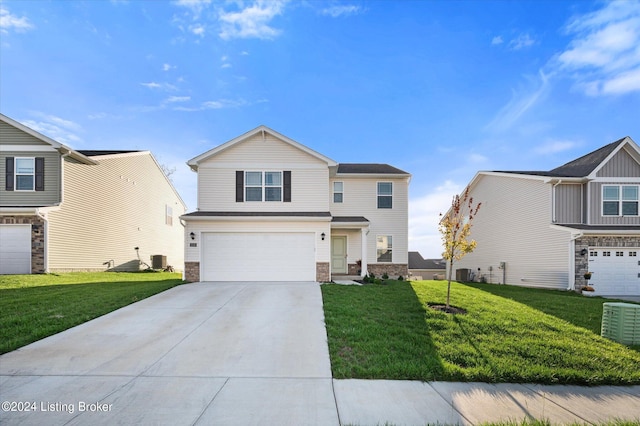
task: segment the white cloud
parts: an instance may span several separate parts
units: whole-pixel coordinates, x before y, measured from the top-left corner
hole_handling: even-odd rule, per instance
[[[356,15],[364,12],[365,10],[359,6],[353,5],[335,5],[321,10],[321,14],[324,15],[334,17],[334,18],[344,16]]]
[[[46,114],[39,112],[32,113],[40,119],[38,121],[32,120],[26,120],[22,121],[26,126],[43,134],[58,142],[70,145],[82,143],[82,139],[75,133],[82,132],[82,127],[78,124],[72,121],[68,120],[52,115]]]
[[[509,43],[509,48],[513,50],[520,50],[531,46],[535,44],[536,42],[528,33],[524,33],[513,39]]]
[[[251,5],[237,12],[220,11],[219,18],[222,27],[219,35],[222,39],[247,38],[272,39],[280,34],[281,30],[274,28],[270,25],[272,19],[278,15],[282,14],[286,1],[282,0],[268,1],[258,0]]]
[[[574,86],[589,96],[616,95],[640,91],[640,1],[613,1],[594,12],[576,17],[565,27],[565,31],[574,37],[565,50],[558,55],[553,65],[563,71],[568,71],[576,81]]]
[[[211,0],[177,0],[173,3],[179,6],[184,7],[188,9],[197,16],[206,8],[211,4]]]
[[[166,72],[176,68],[176,66],[173,66],[167,63],[164,63],[162,67],[162,70]]]
[[[509,130],[521,117],[541,100],[548,91],[549,83],[548,76],[541,70],[537,78],[530,78],[531,83],[531,87],[518,91],[514,91],[512,98],[498,113],[494,118],[484,129],[498,132],[503,132]]]
[[[503,43],[504,41],[502,37],[503,36],[494,36],[491,42],[492,45],[498,45]]]
[[[141,85],[150,89],[157,89],[165,91],[173,91],[177,90],[177,87],[171,84],[167,83],[147,82],[149,83],[140,83]]]
[[[191,98],[190,96],[171,96],[165,100],[164,103],[171,103],[186,102],[192,99]]]
[[[451,205],[453,197],[464,189],[464,186],[448,180],[430,192],[415,199],[412,198],[409,203],[409,250],[414,251],[418,251],[426,258],[440,258],[442,250],[441,239],[438,229],[438,225],[440,218],[440,213],[445,213]]]
[[[475,153],[473,153],[468,156],[468,159],[469,163],[476,164],[484,163],[488,161],[487,157],[483,155]]]
[[[534,153],[541,155],[548,155],[557,153],[569,150],[575,147],[581,145],[575,141],[567,140],[548,140],[534,149]]]
[[[0,7],[0,33],[4,34],[8,34],[10,30],[14,30],[18,32],[23,32],[34,28],[34,25],[29,21],[27,17],[19,17],[13,14],[7,9],[3,7]]]
[[[205,33],[205,27],[202,25],[200,24],[190,25],[189,29],[192,33],[198,36],[203,37]]]

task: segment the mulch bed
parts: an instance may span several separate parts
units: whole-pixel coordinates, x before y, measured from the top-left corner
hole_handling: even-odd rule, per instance
[[[452,306],[450,305],[447,309],[446,305],[440,304],[428,304],[428,307],[432,309],[451,314],[458,314],[462,315],[467,314],[467,310],[458,307]]]

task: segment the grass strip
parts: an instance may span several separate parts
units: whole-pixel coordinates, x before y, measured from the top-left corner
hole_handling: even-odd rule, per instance
[[[5,353],[90,320],[183,283],[180,273],[146,273],[100,272],[98,273],[75,273],[32,275],[12,275],[0,276],[0,353]]]

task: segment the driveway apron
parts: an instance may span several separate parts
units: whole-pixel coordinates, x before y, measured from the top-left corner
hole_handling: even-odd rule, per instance
[[[32,424],[36,425],[93,424],[249,425],[254,424],[330,425],[339,423],[333,391],[321,293],[318,283],[302,282],[298,283],[202,283],[182,285],[0,357],[0,400],[11,403],[0,412],[0,424]]]

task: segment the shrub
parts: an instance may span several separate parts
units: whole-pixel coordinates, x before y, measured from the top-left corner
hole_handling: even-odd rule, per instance
[[[389,277],[389,275],[385,272],[384,274],[383,272],[382,278],[383,280],[387,280]]]

